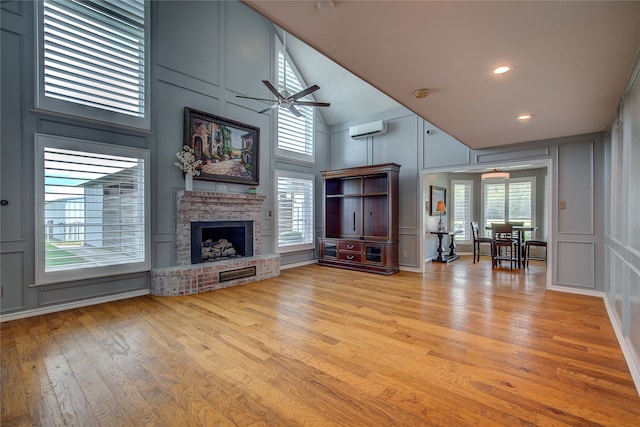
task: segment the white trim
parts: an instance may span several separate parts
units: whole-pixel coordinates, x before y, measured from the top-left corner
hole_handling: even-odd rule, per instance
[[[97,107],[89,106],[45,96],[44,89],[44,2],[40,1],[35,9],[34,22],[36,31],[35,44],[35,53],[36,73],[34,93],[35,97],[35,107],[33,111],[72,117],[85,120],[150,132],[151,128],[151,28],[151,11],[150,2],[144,0],[144,7],[144,117],[139,117],[101,109]]]
[[[399,266],[400,271],[404,271],[417,273],[421,273],[423,271],[419,268],[402,266]]]
[[[144,272],[151,270],[151,231],[150,218],[151,196],[150,192],[151,160],[150,150],[140,148],[58,136],[39,133],[34,133],[34,204],[36,208],[34,219],[35,241],[35,285],[41,285],[66,282],[72,280],[112,276],[116,266],[119,274]],[[144,260],[125,264],[118,264],[89,267],[80,267],[72,269],[46,272],[44,249],[45,240],[43,235],[45,224],[45,160],[44,151],[45,147],[81,151],[91,153],[135,158],[144,162],[143,171],[144,225],[143,229],[144,253]]]
[[[302,243],[291,245],[280,246],[279,239],[279,219],[280,212],[279,205],[279,189],[278,184],[279,178],[288,178],[309,181],[311,182],[311,192],[310,199],[312,216],[311,219],[313,222],[309,228],[315,233],[315,211],[316,185],[316,180],[315,175],[311,174],[279,169],[273,169],[273,176],[274,180],[273,195],[275,202],[274,206],[275,230],[275,238],[274,240],[275,252],[280,254],[284,253],[295,252],[306,250],[315,250],[315,234],[312,237],[312,241],[307,243]]]
[[[285,149],[279,147],[279,136],[278,132],[280,116],[280,108],[276,108],[273,114],[275,121],[274,130],[275,128],[275,142],[273,151],[274,157],[282,159],[292,160],[298,163],[305,164],[315,164],[316,142],[315,138],[317,115],[314,107],[310,107],[311,116],[311,120],[313,120],[311,132],[311,153],[307,154]],[[275,76],[274,80],[276,89],[279,89],[280,64],[279,59],[280,52],[283,52],[284,61],[286,68],[290,69],[295,76],[302,89],[306,89],[307,85],[288,53],[284,49],[283,44],[279,37],[277,30],[274,36],[275,53],[274,57],[275,63]],[[304,100],[316,101],[311,94],[304,97]],[[284,33],[282,37],[287,37]],[[282,88],[288,91],[288,88]]]
[[[619,323],[614,310],[611,306],[606,296],[605,292],[583,289],[559,286],[552,286],[547,288],[548,290],[602,298],[611,324],[614,330],[616,337],[624,356],[627,365],[639,396],[640,396],[640,368],[633,356],[634,352],[623,335],[621,326]]]
[[[598,291],[589,289],[580,288],[576,288],[565,286],[552,285],[547,287],[547,290],[560,292],[567,293],[589,296],[604,298],[606,294],[602,291]]]
[[[128,292],[79,301],[52,306],[48,307],[44,307],[7,314],[4,315],[0,314],[0,323],[15,320],[41,315],[94,305],[142,296],[150,294],[149,289],[144,289],[142,290],[132,291]]]
[[[290,269],[291,268],[300,267],[308,265],[317,264],[318,259],[310,259],[312,260],[303,261],[289,264],[281,265],[280,268],[282,270]]]
[[[456,243],[473,244],[473,232],[471,229],[471,223],[473,215],[474,189],[474,183],[473,179],[450,179],[450,210],[451,214],[447,221],[451,230],[456,228],[452,225],[455,220],[455,201],[454,199],[455,195],[454,186],[459,185],[466,186],[469,190],[469,203],[467,207],[468,211],[468,221],[465,221],[464,232],[468,232],[468,239],[462,239],[460,238],[456,239]]]
[[[622,332],[621,326],[618,322],[614,309],[611,307],[609,301],[603,293],[603,298],[606,310],[624,356],[632,378],[639,396],[640,396],[640,367],[633,356],[634,352],[625,338]]]

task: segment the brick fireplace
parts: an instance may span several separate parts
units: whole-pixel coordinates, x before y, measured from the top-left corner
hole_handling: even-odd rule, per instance
[[[153,269],[151,273],[151,295],[189,295],[252,282],[278,276],[280,271],[280,258],[278,254],[262,255],[260,234],[264,195],[191,191],[179,190],[176,195],[176,266]],[[233,258],[217,261],[192,264],[192,223],[229,223],[238,221],[252,223],[252,256]]]

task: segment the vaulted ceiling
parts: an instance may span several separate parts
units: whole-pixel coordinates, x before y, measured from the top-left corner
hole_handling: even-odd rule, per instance
[[[333,103],[323,115],[329,124],[345,121],[387,109],[399,103],[472,148],[478,148],[581,134],[605,130],[623,93],[640,44],[640,2],[596,1],[346,1],[277,1],[243,0],[251,7],[300,40],[298,55],[292,53],[307,83],[321,85],[315,99]],[[503,75],[493,75],[493,69],[506,64],[512,69]],[[431,94],[424,98],[415,98],[413,91],[428,88]],[[533,114],[529,120],[517,120],[521,113]],[[290,50],[296,48],[294,40]]]

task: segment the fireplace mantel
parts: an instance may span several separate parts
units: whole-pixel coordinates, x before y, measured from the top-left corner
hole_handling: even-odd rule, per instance
[[[276,254],[262,255],[260,234],[263,206],[266,196],[257,194],[228,193],[178,190],[176,194],[176,266],[155,269],[151,271],[151,293],[155,295],[179,295],[192,294],[265,279],[279,275],[280,269],[280,257]],[[253,221],[253,256],[232,260],[195,264],[191,264],[191,222],[224,221],[228,220]],[[221,281],[222,275],[241,269],[252,270],[255,266],[255,276]]]

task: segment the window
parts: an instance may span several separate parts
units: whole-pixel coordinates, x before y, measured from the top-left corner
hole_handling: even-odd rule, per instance
[[[302,116],[297,117],[287,109],[277,108],[277,154],[281,156],[310,162],[314,161],[314,112],[312,107],[304,106],[295,106]],[[277,82],[277,88],[281,93],[285,90],[290,94],[294,94],[306,88],[303,81],[299,78],[290,60],[285,58],[285,53],[282,46],[276,36],[276,45],[279,46],[278,51],[277,71],[278,75]]]
[[[314,203],[314,185],[315,179],[313,175],[275,170],[277,194],[276,200],[277,235],[278,239],[277,244],[278,252],[283,252],[315,248]]]
[[[149,152],[145,150],[52,136],[36,134],[36,162],[35,166],[37,207],[36,224],[36,283],[41,284],[136,272],[149,270],[149,193],[148,188]]]
[[[487,181],[483,182],[483,221],[484,227],[490,227],[492,222],[504,223],[505,222],[523,222],[525,226],[535,226],[535,177],[527,177],[496,181]]]
[[[453,192],[452,216],[452,230],[463,230],[463,233],[456,235],[457,240],[466,241],[472,241],[472,236],[470,227],[473,195],[472,191],[473,187],[473,181],[452,180],[451,184]]]
[[[44,0],[39,6],[39,74],[38,107],[49,110],[130,126],[149,128],[149,121],[146,113],[147,67],[148,36],[146,30],[147,12],[144,0],[109,0],[99,1],[57,0]]]

